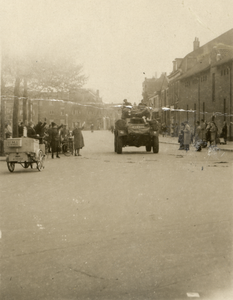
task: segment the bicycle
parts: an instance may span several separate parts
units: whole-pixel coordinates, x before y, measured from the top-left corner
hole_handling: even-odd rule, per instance
[[[66,156],[74,155],[73,154],[73,140],[72,138],[68,138],[68,141],[67,139],[62,141],[61,146],[62,153]]]

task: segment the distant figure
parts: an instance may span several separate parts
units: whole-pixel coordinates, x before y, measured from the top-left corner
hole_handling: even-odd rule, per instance
[[[147,106],[147,104],[143,102],[143,100],[141,100],[141,101],[138,105],[138,108],[144,110]]]
[[[42,123],[40,120],[38,123],[34,128],[36,132],[39,136],[42,136],[44,132],[44,127],[46,126],[46,122]]]
[[[185,124],[184,131],[184,150],[188,151],[189,150],[189,146],[191,143],[191,129],[188,123],[188,121],[185,121],[184,124]]]
[[[205,119],[201,119],[200,128],[201,126],[201,134],[202,146],[204,149],[207,145],[206,138],[206,124],[204,120]]]
[[[95,131],[94,130],[94,126],[95,125],[91,124],[91,132]]]
[[[211,121],[209,125],[210,137],[210,141],[212,146],[216,146],[217,142],[217,136],[218,130],[217,126],[215,122],[215,118],[214,115],[211,119]]]
[[[72,133],[72,134],[74,137],[74,144],[75,156],[81,156],[80,153],[80,148],[81,150],[84,146],[84,141],[82,133],[82,131],[81,130],[85,127],[83,126],[81,127],[79,122],[77,123],[76,124],[75,128]]]
[[[18,124],[18,136],[21,137],[23,136],[23,131],[24,127],[23,122],[20,122],[19,126]]]
[[[27,134],[27,136],[31,138],[38,139],[38,135],[36,133],[36,131],[35,131],[33,122],[30,121],[28,125]]]
[[[201,151],[202,149],[201,144],[202,146],[202,132],[201,128],[200,123],[198,120],[196,123],[195,139],[195,143],[196,151]]]
[[[69,130],[68,130],[66,125],[63,125],[63,127],[60,132],[61,139],[62,143],[64,140],[67,140],[69,134]]]
[[[222,137],[224,139],[224,143],[227,144],[227,131],[228,133],[227,124],[225,120],[223,123],[222,131],[220,137]]]
[[[161,128],[163,137],[166,135],[167,131],[167,127],[165,123],[162,123]]]
[[[5,134],[6,138],[8,138],[12,137],[12,128],[10,122],[6,124],[5,127]]]
[[[128,99],[124,99],[123,102],[123,106],[132,106],[132,104],[131,103],[126,100]]]
[[[51,140],[52,156],[52,160],[54,157],[54,153],[56,153],[56,157],[59,158],[60,158],[59,154],[60,142],[60,138],[59,129],[64,126],[62,125],[61,125],[58,127],[56,123],[52,122],[52,124],[51,122],[52,128],[50,132],[51,136]]]
[[[180,144],[180,148],[177,150],[184,150],[184,130],[185,124],[183,123],[181,123],[180,131],[179,134],[178,141]]]

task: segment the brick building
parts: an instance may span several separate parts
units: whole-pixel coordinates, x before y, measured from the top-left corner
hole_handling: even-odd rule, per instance
[[[196,37],[193,44],[193,51],[186,55],[183,59],[177,57],[173,62],[173,71],[168,75],[169,83],[167,94],[167,106],[170,108],[168,120],[168,124],[177,123],[179,124],[187,119],[193,128],[197,120],[204,119],[208,121],[214,114],[216,117],[216,122],[220,131],[224,121],[227,121],[228,127],[229,138],[233,140],[233,128],[230,122],[232,122],[232,94],[233,40],[233,28],[213,40],[200,47],[199,41]]]
[[[79,91],[70,95],[57,93],[51,93],[42,92],[36,98],[33,92],[29,92],[28,103],[28,121],[32,120],[34,124],[37,124],[39,120],[43,121],[45,117],[47,124],[54,122],[58,124],[66,124],[69,128],[73,128],[76,122],[86,123],[86,128],[89,129],[91,124],[94,124],[94,128],[107,129],[112,125],[119,116],[117,109],[115,109],[113,105],[106,105],[99,96],[99,90],[96,91],[84,89],[80,89]],[[12,124],[13,110],[13,99],[11,88],[9,88],[8,91],[7,96],[3,97],[5,122],[8,122]],[[19,122],[23,120],[23,98],[20,98],[18,116]]]

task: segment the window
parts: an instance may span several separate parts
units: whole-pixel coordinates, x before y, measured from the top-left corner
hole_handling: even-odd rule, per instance
[[[50,106],[53,106],[53,101],[50,100],[49,103]]]
[[[185,87],[189,87],[190,85],[190,81],[186,81],[185,83]]]
[[[50,110],[49,114],[52,115],[54,115],[54,111]]]
[[[62,109],[60,113],[61,116],[64,116],[65,114],[64,109]]]

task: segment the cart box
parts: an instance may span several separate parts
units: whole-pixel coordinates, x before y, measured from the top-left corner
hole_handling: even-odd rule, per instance
[[[32,138],[23,137],[21,138],[10,138],[4,141],[4,151],[5,153],[9,153],[16,152],[16,153],[29,152],[37,153],[37,152],[39,148],[39,141]]]
[[[12,148],[17,148],[22,147],[22,138],[10,138],[6,140],[6,146]]]

